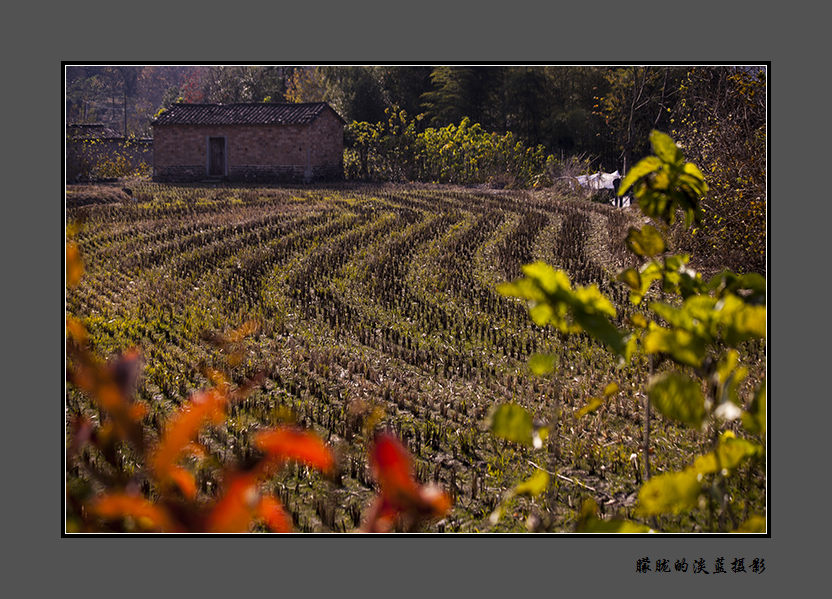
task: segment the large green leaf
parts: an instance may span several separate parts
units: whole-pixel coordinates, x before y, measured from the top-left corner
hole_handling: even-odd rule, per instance
[[[642,178],[662,168],[663,163],[657,156],[650,156],[641,160],[635,165],[630,170],[621,181],[618,192],[619,196],[624,195],[629,188],[636,182]]]
[[[680,164],[683,160],[683,154],[671,137],[657,130],[653,130],[650,134],[650,141],[653,151],[657,157],[666,163],[675,165]]]
[[[618,274],[617,280],[623,282],[634,291],[640,291],[641,287],[641,278],[638,271],[632,267]]]
[[[736,438],[732,432],[726,431],[720,438],[715,450],[698,457],[691,468],[698,474],[712,474],[720,472],[729,473],[735,469],[747,459],[762,453],[763,449],[760,445],[744,439]]]
[[[748,305],[736,296],[728,293],[715,305],[715,317],[722,330],[723,338],[728,345],[735,346],[743,341],[754,338],[766,338],[766,307],[762,305]]]
[[[514,487],[514,494],[516,495],[537,496],[544,492],[548,486],[550,478],[549,474],[546,471],[538,469],[532,476]]]
[[[706,344],[704,339],[700,336],[681,329],[667,329],[650,322],[650,327],[643,340],[644,351],[648,354],[662,353],[668,355],[675,361],[681,364],[697,367],[701,365],[706,353]]]
[[[598,507],[596,502],[592,499],[588,499],[583,502],[576,530],[579,533],[619,533],[623,534],[632,533],[651,533],[656,531],[647,526],[630,520],[616,519],[605,520],[597,517]]]
[[[597,397],[593,397],[588,401],[586,405],[581,408],[575,415],[576,418],[581,418],[586,415],[595,412],[599,407],[603,405],[605,399]]]
[[[609,317],[601,314],[575,311],[575,320],[583,329],[597,339],[604,343],[619,356],[624,356],[626,352],[627,342],[627,336],[610,322]]]
[[[648,391],[648,397],[651,404],[662,414],[692,427],[700,427],[705,417],[704,398],[698,381],[676,372],[666,372],[652,378]]]
[[[521,269],[525,275],[536,282],[539,287],[547,293],[552,294],[556,293],[560,289],[571,290],[571,285],[568,276],[564,271],[556,269],[547,263],[540,261],[524,265]]]
[[[764,305],[766,302],[766,278],[756,273],[750,273],[738,275],[726,269],[710,279],[707,284],[707,289],[716,291],[717,297],[721,297],[727,293],[731,293],[739,297],[743,301],[748,304],[757,305]]]
[[[715,373],[717,386],[716,398],[720,405],[715,414],[724,418],[719,412],[732,413],[731,419],[739,417],[741,413],[738,407],[741,403],[738,392],[740,385],[748,373],[748,369],[739,364],[739,353],[735,350],[729,349],[718,360]]]
[[[509,403],[500,405],[491,413],[489,426],[492,433],[507,440],[532,447],[535,432],[532,415],[524,408],[516,404]]]
[[[664,238],[656,228],[650,225],[645,225],[642,229],[630,228],[626,240],[627,246],[632,252],[640,256],[649,257],[657,256],[665,251],[666,247]]]
[[[644,483],[639,491],[637,512],[643,515],[651,516],[671,513],[675,514],[687,512],[698,507],[699,499],[702,489],[698,473],[691,469],[687,469],[680,472],[673,472],[657,475]]]
[[[765,533],[767,529],[767,525],[765,517],[758,515],[752,515],[742,524],[735,530],[732,532],[739,533]]]
[[[635,276],[630,271],[625,271],[620,275],[619,279],[627,283],[631,288],[630,301],[635,305],[639,305],[647,292],[650,286],[654,281],[662,279],[663,274],[661,265],[654,260],[645,263],[639,270],[635,272]]]
[[[654,533],[655,531],[648,526],[630,520],[618,519],[603,520],[596,517],[590,517],[581,522],[576,532],[583,533],[616,534],[625,534]]]
[[[535,354],[530,357],[528,364],[530,370],[537,375],[542,376],[550,374],[554,371],[557,360],[557,356],[553,354]]]
[[[624,356],[627,347],[625,335],[613,325],[610,319],[616,317],[616,311],[611,301],[602,294],[596,285],[577,288],[573,290],[567,274],[543,262],[538,261],[521,267],[526,277],[513,282],[498,285],[497,290],[502,294],[526,299],[529,303],[529,313],[535,324],[540,326],[551,324],[564,333],[574,333],[587,332],[606,344],[619,355]]]

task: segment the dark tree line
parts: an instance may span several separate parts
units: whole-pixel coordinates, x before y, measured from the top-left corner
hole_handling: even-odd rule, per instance
[[[560,161],[576,156],[593,169],[625,171],[649,152],[648,139],[652,128],[668,132],[686,148],[687,155],[713,180],[711,197],[703,203],[709,211],[701,231],[699,255],[706,255],[711,235],[730,241],[738,261],[760,272],[764,267],[765,210],[766,88],[765,70],[759,67],[711,66],[337,66],[145,66],[68,66],[66,72],[66,122],[102,122],[124,134],[149,135],[152,117],[173,102],[329,102],[347,122],[386,123],[390,109],[413,120],[417,132],[460,124],[464,118],[495,134],[511,133],[527,147],[542,147]]]
[[[489,131],[500,133],[511,131],[527,146],[542,145],[555,156],[576,155],[588,156],[599,169],[625,169],[647,151],[646,141],[651,128],[670,131],[674,112],[678,110],[689,67],[528,66],[229,66],[104,66],[68,67],[67,72],[67,121],[72,122],[105,122],[116,130],[140,134],[149,134],[149,123],[158,110],[176,101],[195,102],[329,101],[347,121],[384,121],[386,109],[405,110],[409,116],[424,114],[419,127],[457,125],[465,116]],[[695,80],[701,89],[686,88],[691,97],[711,96],[713,81],[700,77]],[[706,72],[728,72],[730,67],[710,67]]]

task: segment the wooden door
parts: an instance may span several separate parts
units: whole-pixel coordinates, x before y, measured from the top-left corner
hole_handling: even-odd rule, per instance
[[[208,176],[225,176],[226,155],[225,146],[225,137],[209,137],[209,161]]]

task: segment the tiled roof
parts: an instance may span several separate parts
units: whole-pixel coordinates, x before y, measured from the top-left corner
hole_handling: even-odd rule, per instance
[[[326,102],[316,103],[255,103],[233,104],[192,104],[178,103],[160,114],[152,124],[157,125],[183,124],[188,125],[231,125],[276,124],[280,125],[305,124],[313,121],[326,109],[332,110]]]
[[[121,138],[122,134],[108,127],[102,123],[86,123],[84,124],[76,123],[67,125],[67,132],[69,137],[74,138],[102,139],[111,138]]]

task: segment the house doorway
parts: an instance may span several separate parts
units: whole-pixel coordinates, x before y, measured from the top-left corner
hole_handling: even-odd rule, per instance
[[[209,137],[208,150],[208,176],[215,177],[222,177],[226,175],[226,137]]]

